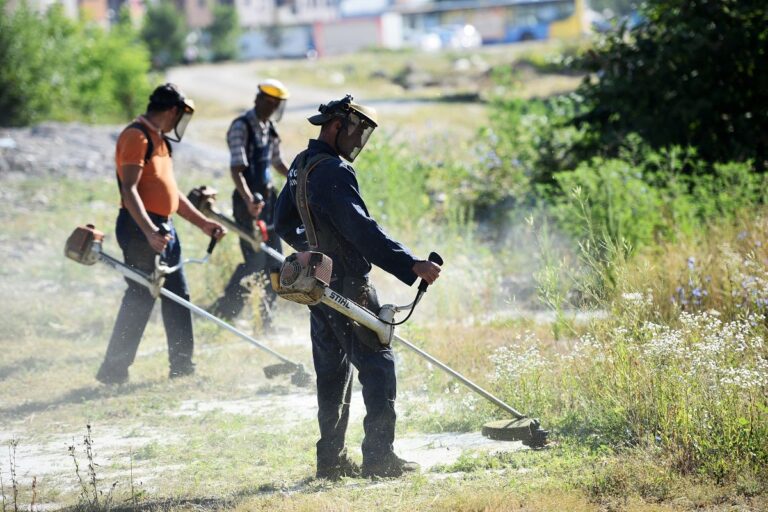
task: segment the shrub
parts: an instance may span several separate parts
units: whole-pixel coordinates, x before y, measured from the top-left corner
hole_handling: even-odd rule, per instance
[[[578,99],[569,95],[545,100],[523,100],[515,96],[516,87],[513,74],[499,72],[494,75],[497,93],[490,100],[490,127],[480,131],[478,159],[482,166],[482,174],[474,185],[478,190],[478,206],[485,207],[503,203],[509,197],[515,205],[529,206],[553,192],[552,188],[555,183],[554,175],[559,172],[574,168],[584,157],[580,150],[585,131],[566,124],[574,114]]]
[[[492,358],[496,368],[496,388],[501,398],[515,404],[525,412],[543,418],[545,427],[553,427],[562,435],[575,437],[596,447],[619,449],[635,446],[659,446],[677,470],[685,473],[698,472],[718,478],[735,477],[744,468],[758,470],[768,462],[768,401],[766,397],[768,362],[764,355],[763,326],[740,320],[724,321],[715,313],[681,314],[676,327],[638,320],[635,309],[654,310],[654,304],[650,297],[642,293],[624,295],[613,303],[613,320],[596,325],[564,355],[542,353],[529,346],[515,344],[499,349]]]
[[[599,235],[606,235],[613,240],[627,240],[632,246],[652,244],[657,233],[663,227],[665,222],[661,205],[661,193],[644,178],[642,169],[638,169],[628,162],[618,159],[604,159],[598,157],[581,164],[573,171],[556,174],[557,184],[564,190],[571,191],[570,195],[556,199],[554,214],[564,229],[582,240],[592,230],[596,230]]]
[[[5,0],[0,0],[0,10],[3,14],[0,18],[0,74],[0,126],[17,126],[26,124],[47,115],[56,99],[55,91],[61,88],[61,84],[52,79],[56,76],[53,70],[57,68],[56,52],[50,51],[55,47],[54,42],[47,34],[49,28],[46,21],[32,11],[26,3],[21,3],[13,13],[9,14]]]
[[[354,164],[358,170],[357,176],[365,201],[373,216],[387,228],[407,233],[415,231],[416,226],[427,220],[427,215],[430,209],[430,200],[427,190],[427,182],[428,176],[420,162],[414,157],[406,146],[390,142],[386,137],[379,137],[369,142],[365,150]]]
[[[60,5],[55,5],[44,15],[35,14],[23,3],[11,15],[0,18],[0,58],[4,63],[0,72],[0,125],[23,125],[46,119],[122,120],[134,115],[146,100],[150,89],[148,77],[149,63],[148,53],[129,24],[120,24],[107,33],[98,27],[68,19],[64,14]],[[5,9],[0,0],[0,9]]]

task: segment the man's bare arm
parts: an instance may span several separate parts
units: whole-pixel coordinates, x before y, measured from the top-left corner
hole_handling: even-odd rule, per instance
[[[230,168],[232,178],[239,194],[246,204],[250,215],[254,218],[258,218],[265,203],[255,203],[253,200],[253,194],[245,180],[244,171],[248,168],[243,165],[237,165]]]
[[[279,172],[279,173],[285,177],[289,176],[288,175],[289,170],[285,163],[281,158],[279,161],[273,163],[273,168]]]
[[[217,240],[225,235],[227,231],[225,227],[219,223],[210,219],[192,205],[188,198],[182,194],[179,194],[179,207],[178,212],[180,216],[194,225],[210,236],[216,236]]]

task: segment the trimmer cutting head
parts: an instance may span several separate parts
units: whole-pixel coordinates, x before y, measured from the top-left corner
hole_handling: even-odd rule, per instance
[[[528,418],[522,418],[513,420],[499,420],[487,423],[482,427],[482,435],[494,440],[517,441],[522,441],[523,444],[532,448],[541,448],[546,445],[549,432],[540,428],[540,424],[538,419]]]
[[[281,375],[291,374],[291,383],[299,387],[306,387],[310,385],[311,381],[311,375],[307,372],[302,364],[297,364],[286,362],[263,367],[264,373],[267,378],[271,379]]]

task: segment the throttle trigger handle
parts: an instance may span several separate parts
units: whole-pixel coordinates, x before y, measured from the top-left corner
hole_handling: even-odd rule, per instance
[[[433,251],[428,255],[428,260],[441,266],[443,265],[443,260],[441,256],[437,253]],[[418,291],[422,293],[426,292],[429,285],[423,278],[418,285]]]

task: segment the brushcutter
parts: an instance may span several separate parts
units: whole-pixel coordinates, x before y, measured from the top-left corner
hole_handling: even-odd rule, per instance
[[[264,368],[265,376],[270,379],[283,374],[291,374],[291,382],[295,385],[302,387],[310,385],[311,377],[302,364],[294,362],[210,313],[162,287],[165,276],[176,271],[186,263],[205,263],[209,258],[217,241],[213,236],[205,257],[200,259],[187,259],[178,265],[169,267],[161,262],[158,254],[155,260],[155,270],[151,275],[129,266],[104,252],[102,246],[104,235],[89,224],[75,229],[65,243],[65,256],[83,265],[92,265],[99,261],[120,272],[123,276],[148,288],[155,297],[161,295],[175,302],[231,332],[252,345],[270,354],[282,362]]]
[[[201,186],[194,189],[188,194],[188,198],[193,205],[205,215],[216,219],[229,229],[238,234],[239,237],[251,243],[255,251],[263,251],[273,258],[278,262],[282,262],[284,258],[282,254],[267,245],[269,228],[261,219],[255,222],[258,238],[247,231],[234,220],[221,212],[216,206],[216,197],[217,191],[211,187]],[[260,194],[256,193],[255,201],[260,202],[261,198]]]
[[[548,431],[541,429],[539,420],[527,417],[461,374],[394,332],[394,327],[405,322],[410,316],[428,288],[428,284],[421,279],[415,300],[407,306],[384,305],[377,314],[334,291],[329,287],[332,270],[332,259],[320,252],[308,251],[292,254],[285,258],[279,272],[274,272],[270,275],[273,288],[277,294],[288,300],[307,305],[324,304],[377,334],[381,346],[390,346],[393,338],[414,352],[461,382],[476,393],[512,415],[515,419],[490,422],[484,425],[482,433],[489,438],[503,440],[519,440],[528,446],[536,448],[543,447],[547,441]],[[442,258],[434,252],[429,255],[429,261],[442,265]],[[408,311],[406,318],[398,322],[394,321],[395,313]]]

